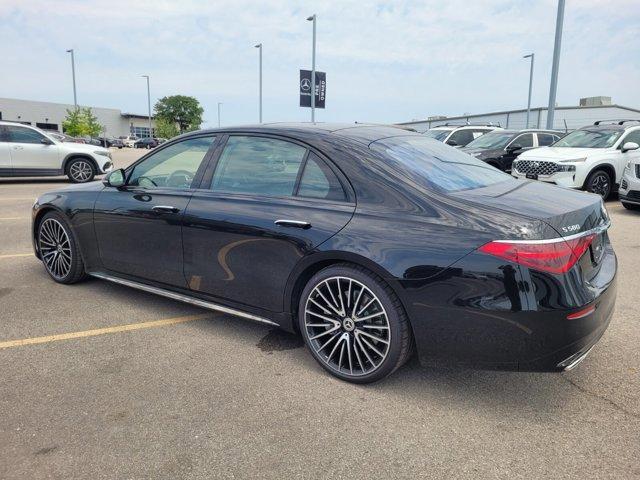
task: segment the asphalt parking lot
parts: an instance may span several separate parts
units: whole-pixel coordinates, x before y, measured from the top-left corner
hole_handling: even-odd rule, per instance
[[[0,366],[0,478],[263,478],[347,477],[352,478],[640,478],[640,345],[638,277],[640,270],[640,213],[626,211],[616,199],[606,203],[614,224],[609,232],[619,260],[617,309],[610,327],[589,357],[575,370],[559,374],[547,374],[423,369],[415,359],[382,383],[366,386],[347,385],[324,372],[296,337],[270,328],[94,279],[70,287],[54,284],[33,254],[29,235],[30,207],[38,194],[68,183],[63,180],[4,180],[0,180]],[[145,151],[127,149],[114,152],[115,165],[124,166]]]

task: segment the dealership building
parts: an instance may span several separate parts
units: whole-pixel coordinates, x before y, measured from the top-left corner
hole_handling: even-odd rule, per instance
[[[625,119],[640,120],[640,110],[611,103],[611,97],[590,97],[582,98],[577,106],[556,106],[554,116],[553,129],[562,130],[571,130],[592,124],[598,120]],[[399,124],[413,128],[419,132],[423,132],[433,127],[446,124],[490,124],[511,129],[522,129],[527,128],[527,109],[520,109],[479,114],[466,114],[459,116],[432,116],[425,119],[399,123]],[[528,128],[546,128],[548,107],[536,107],[530,109],[529,123]]]
[[[74,105],[68,104],[4,98],[0,98],[0,120],[17,122],[38,127],[47,130],[62,132],[62,124],[67,114],[67,110],[72,110]],[[97,118],[98,123],[104,126],[106,136],[113,137],[126,136],[132,134],[141,138],[150,137],[148,116],[123,112],[117,109],[94,107],[90,107],[93,113]],[[152,117],[152,129],[155,121]]]

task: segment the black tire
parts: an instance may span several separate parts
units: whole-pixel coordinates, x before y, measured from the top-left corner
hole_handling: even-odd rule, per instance
[[[93,162],[83,157],[79,157],[71,160],[67,165],[66,170],[66,174],[72,183],[86,183],[92,181],[97,173]]]
[[[360,266],[349,264],[338,264],[325,268],[316,274],[309,280],[300,297],[298,308],[298,325],[304,340],[312,355],[323,368],[338,378],[353,383],[371,383],[385,378],[404,364],[411,357],[413,342],[411,329],[404,309],[395,293],[381,277]],[[320,300],[317,288],[326,288],[327,285],[333,285],[332,290],[323,290],[327,298],[332,291],[338,296],[330,302],[335,306],[339,305],[337,298],[342,301],[343,317],[328,308],[320,309],[313,299]],[[307,307],[332,319],[325,326],[315,327],[316,313],[308,313]],[[367,347],[366,343],[373,344],[386,355],[376,355],[373,350]],[[331,335],[332,341],[325,349],[321,349],[320,341],[317,336],[321,337],[323,343],[330,338],[326,335]],[[340,358],[332,357],[329,350],[334,350],[340,345]],[[380,341],[372,340],[372,336],[363,337],[365,330],[380,338]],[[371,316],[370,310],[382,312],[375,315],[376,320],[363,318]],[[362,314],[359,319],[348,324],[349,320],[354,318],[354,314]],[[359,286],[365,286],[361,290],[358,297]]]
[[[613,190],[612,179],[608,172],[604,170],[596,170],[591,172],[587,178],[584,185],[584,189],[589,192],[599,194],[605,201],[610,196]]]
[[[632,204],[624,202],[621,202],[624,208],[629,210],[640,211],[640,205]]]
[[[37,237],[38,247],[45,270],[54,281],[64,284],[71,284],[76,283],[85,278],[85,268],[79,250],[77,241],[66,219],[60,214],[56,212],[48,212],[41,220],[38,226]],[[64,235],[59,236],[58,228],[63,231]],[[63,257],[59,259],[56,264],[57,257]],[[63,241],[58,241],[61,237]]]

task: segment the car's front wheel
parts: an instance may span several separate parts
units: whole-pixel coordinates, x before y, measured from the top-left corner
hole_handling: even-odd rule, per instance
[[[601,170],[596,170],[589,175],[584,186],[585,190],[589,192],[599,194],[603,199],[607,199],[611,193],[612,189],[612,180],[608,172]]]
[[[79,158],[71,160],[67,167],[67,175],[72,183],[85,183],[91,181],[96,176],[96,172],[92,162],[84,158]]]
[[[338,378],[355,383],[370,383],[386,377],[406,362],[412,350],[412,338],[409,323],[400,301],[388,285],[380,277],[361,267],[347,264],[341,264],[324,268],[310,279],[301,295],[298,312],[299,327],[306,344],[314,357],[322,367]]]
[[[625,202],[621,202],[624,208],[630,210],[640,210],[640,206],[638,205]]]
[[[75,283],[84,278],[85,272],[84,265],[76,241],[66,220],[59,213],[51,212],[45,215],[39,225],[37,233],[37,241],[41,259],[48,274],[57,282],[67,284]]]

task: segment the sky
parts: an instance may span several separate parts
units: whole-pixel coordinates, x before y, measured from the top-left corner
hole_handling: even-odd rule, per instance
[[[147,113],[146,80],[140,75],[150,74],[152,103],[162,96],[177,94],[196,96],[204,108],[204,126],[217,126],[217,103],[222,102],[221,123],[226,126],[258,122],[258,52],[254,45],[263,42],[263,121],[309,121],[310,110],[298,106],[299,69],[311,67],[312,24],[305,17],[317,13],[317,69],[327,73],[326,110],[316,110],[316,121],[391,123],[424,118],[433,115],[454,115],[526,108],[530,62],[521,56],[535,52],[532,106],[547,106],[548,100],[557,4],[557,0],[317,1],[254,0],[148,1],[0,0],[0,97],[73,103],[69,48],[75,49],[78,102],[88,106],[117,108],[129,113]],[[615,103],[640,109],[640,0],[566,0],[557,100],[558,105],[577,105],[580,97],[610,95]]]

